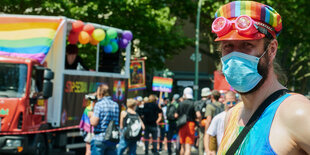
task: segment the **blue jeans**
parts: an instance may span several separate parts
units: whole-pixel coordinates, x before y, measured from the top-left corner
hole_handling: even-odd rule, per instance
[[[120,140],[117,150],[117,155],[122,155],[126,148],[129,147],[129,151],[128,154],[131,155],[136,155],[137,141],[135,140],[126,140],[123,134],[122,134],[120,138]]]
[[[91,155],[115,155],[116,153],[116,146],[114,145],[108,144],[105,142],[95,140],[91,140]]]
[[[148,154],[148,149],[149,139],[150,141],[149,136],[150,132],[151,133],[153,142],[153,147],[152,151],[153,153],[157,153],[157,132],[158,134],[157,126],[147,126],[146,125],[144,134],[145,144],[145,154]]]

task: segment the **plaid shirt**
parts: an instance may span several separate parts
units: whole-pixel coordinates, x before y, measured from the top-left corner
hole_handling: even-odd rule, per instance
[[[112,100],[110,96],[106,97],[104,97],[97,102],[94,107],[94,112],[93,116],[99,118],[99,122],[97,126],[94,127],[95,137],[94,135],[93,140],[102,141],[104,141],[104,137],[106,128],[107,128],[110,121],[113,120],[114,120],[116,125],[119,125],[119,107],[117,103]]]

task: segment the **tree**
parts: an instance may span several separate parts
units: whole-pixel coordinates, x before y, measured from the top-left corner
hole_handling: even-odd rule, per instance
[[[146,63],[147,69],[155,68],[160,69],[164,68],[164,60],[171,57],[177,53],[187,45],[190,40],[184,36],[180,26],[175,24],[177,17],[171,14],[170,9],[164,0],[153,1],[151,0],[95,0],[90,2],[86,1],[70,0],[2,0],[0,8],[0,12],[16,14],[25,14],[66,16],[67,17],[84,21],[96,23],[132,31],[135,40],[138,40],[139,44],[137,45],[141,50],[144,55],[148,57]],[[88,54],[86,50],[82,50],[82,54],[86,59],[90,60],[94,58],[94,53]]]

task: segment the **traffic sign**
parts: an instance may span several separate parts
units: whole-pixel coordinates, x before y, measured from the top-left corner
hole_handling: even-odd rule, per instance
[[[195,61],[196,57],[196,55],[197,54],[193,53],[190,58],[192,61]],[[198,53],[198,62],[200,62],[202,58],[201,59],[201,55],[202,54]]]

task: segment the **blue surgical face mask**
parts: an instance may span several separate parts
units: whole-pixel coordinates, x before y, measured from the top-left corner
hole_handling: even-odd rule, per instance
[[[259,83],[262,78],[262,77],[258,72],[258,64],[261,57],[266,53],[266,50],[262,55],[262,56],[258,57],[253,56],[239,52],[234,51],[228,54],[221,58],[222,63],[223,67],[222,66],[222,71],[228,83],[236,90],[243,93],[247,92],[251,90]]]

